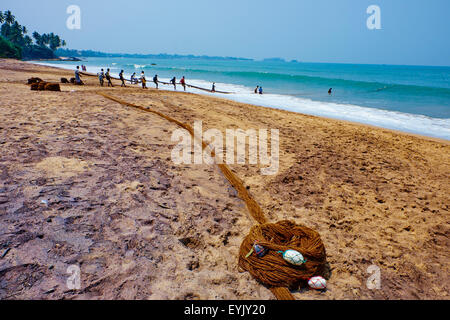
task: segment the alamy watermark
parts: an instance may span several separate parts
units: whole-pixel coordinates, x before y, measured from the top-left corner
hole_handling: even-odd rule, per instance
[[[373,30],[377,29],[377,30],[381,29],[381,10],[379,6],[377,5],[371,5],[366,9],[367,14],[370,14],[366,22],[367,27],[369,30]]]
[[[366,285],[368,289],[372,290],[381,288],[381,273],[380,268],[376,265],[370,265],[366,270],[368,274],[370,274],[366,282]]]
[[[73,30],[81,30],[81,8],[77,5],[71,5],[67,7],[66,13],[70,15],[66,21],[66,25],[68,29]],[[371,15],[367,18],[366,25],[369,30],[381,30],[381,8],[377,5],[371,5],[367,8],[366,13]]]
[[[77,290],[81,289],[81,271],[79,266],[77,265],[70,265],[67,269],[66,273],[70,275],[70,277],[66,280],[66,284],[69,290]]]
[[[81,10],[79,6],[75,5],[71,5],[67,7],[66,13],[70,15],[67,19],[66,21],[66,25],[69,30],[80,30],[81,28]]]
[[[243,130],[241,129],[226,129],[225,134],[225,139],[221,131],[217,129],[210,129],[204,132],[202,121],[194,121],[194,139],[185,129],[178,129],[174,131],[171,138],[172,142],[179,142],[171,152],[172,160],[175,164],[240,164],[246,164],[247,146],[248,139],[248,164],[259,164],[267,167],[261,168],[260,171],[262,175],[273,175],[277,173],[279,168],[279,129],[270,129],[270,154],[268,151],[268,129],[259,129],[258,132],[254,129]],[[203,142],[208,145],[203,149]]]

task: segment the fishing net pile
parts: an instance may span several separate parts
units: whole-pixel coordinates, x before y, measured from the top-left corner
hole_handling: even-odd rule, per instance
[[[295,224],[294,222],[285,220],[275,223],[268,223],[253,226],[241,245],[239,255],[239,266],[250,273],[256,279],[267,286],[272,287],[286,287],[294,290],[305,284],[311,277],[322,275],[324,271],[326,260],[326,253],[324,245],[318,233],[314,230],[302,225]],[[302,254],[306,262],[299,266],[289,263],[283,258],[281,253],[287,250],[296,250]],[[256,242],[268,251],[262,258],[255,254],[248,255]]]

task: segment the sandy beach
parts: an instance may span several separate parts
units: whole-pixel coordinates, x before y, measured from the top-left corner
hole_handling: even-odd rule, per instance
[[[120,88],[120,81],[114,81],[115,88],[99,87],[97,78],[84,76],[85,86],[61,84],[61,92],[31,91],[26,79],[36,76],[46,81],[60,82],[61,77],[72,78],[74,72],[12,60],[0,60],[0,299],[276,299],[270,291],[237,266],[240,243],[255,223],[244,203],[216,165],[175,165],[170,156],[175,143],[171,141],[172,132],[179,127],[159,116],[122,105],[100,96],[97,90],[131,103],[151,108],[192,126],[196,120],[203,120],[203,130],[277,128],[280,133],[279,171],[274,175],[261,175],[259,165],[229,165],[243,182],[271,222],[289,219],[319,231],[324,243],[331,272],[326,292],[303,289],[291,293],[298,299],[449,299],[450,285],[449,273],[450,142],[352,123],[244,104],[214,97],[153,89],[143,90],[138,87]],[[81,267],[81,290],[67,289],[67,267],[74,264]],[[372,290],[365,284],[371,275],[367,270],[370,265],[379,266],[381,274],[381,288]]]

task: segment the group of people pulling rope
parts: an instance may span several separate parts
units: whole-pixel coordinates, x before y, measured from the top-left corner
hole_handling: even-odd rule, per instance
[[[114,86],[111,80],[114,79],[121,81],[121,87],[126,87],[127,80],[131,84],[141,84],[143,89],[148,89],[146,76],[144,71],[142,71],[140,77],[137,77],[136,72],[132,74],[129,80],[124,78],[124,69],[119,74],[119,79],[111,76],[109,67],[105,72],[103,68],[97,74],[97,78],[98,76],[100,86],[105,86],[105,82],[108,87],[114,87]],[[231,92],[220,91],[216,90],[216,86],[215,81],[212,85],[211,89],[204,88],[193,85],[187,84],[184,75],[178,83],[175,76],[168,82],[160,81],[157,74],[152,79],[156,89],[159,89],[159,84],[169,85],[173,85],[175,92],[177,89],[177,84],[182,86],[185,92],[187,87],[194,88],[196,89],[213,93],[217,93],[230,94]],[[81,75],[84,74],[92,76],[92,74],[89,74],[80,72],[79,66],[77,66],[75,72],[75,82],[78,84],[82,84]],[[83,72],[87,70],[83,68]]]

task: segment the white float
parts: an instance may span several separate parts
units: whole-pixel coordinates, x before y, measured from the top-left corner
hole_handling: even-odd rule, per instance
[[[326,281],[323,277],[319,276],[316,276],[309,279],[308,284],[310,287],[310,288],[318,290],[322,290],[326,288]]]
[[[283,259],[292,264],[297,266],[301,265],[306,262],[306,261],[301,253],[295,250],[289,249],[290,250],[286,250],[283,254]]]

